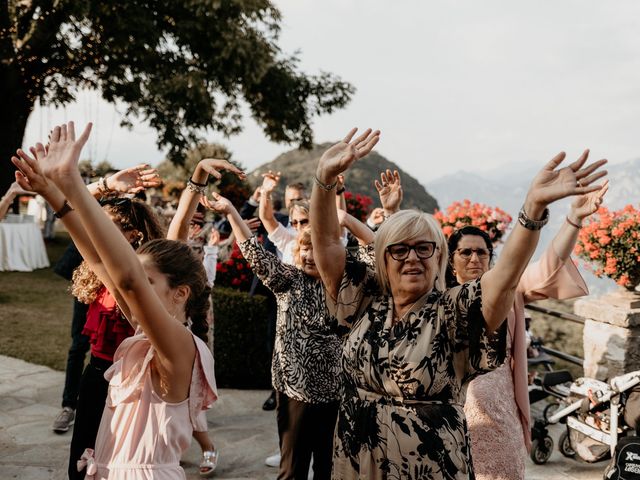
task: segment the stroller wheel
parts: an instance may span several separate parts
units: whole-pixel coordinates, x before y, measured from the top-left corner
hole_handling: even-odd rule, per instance
[[[554,415],[558,410],[560,406],[561,405],[557,402],[554,402],[550,403],[544,408],[543,413],[543,417],[546,422],[548,422],[550,417]]]
[[[536,464],[540,465],[546,463],[549,459],[551,455],[553,448],[554,444],[553,439],[549,436],[547,436],[542,439],[533,439],[532,446],[530,456],[531,460]]]
[[[568,458],[574,458],[576,454],[571,445],[569,434],[566,429],[561,435],[558,441],[559,442],[558,446],[560,453],[564,456]]]

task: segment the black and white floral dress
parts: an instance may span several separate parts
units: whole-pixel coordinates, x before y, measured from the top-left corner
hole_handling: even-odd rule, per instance
[[[344,391],[334,438],[333,479],[473,479],[470,445],[463,409],[466,386],[473,377],[497,368],[504,360],[506,335],[504,327],[491,336],[487,334],[481,310],[481,287],[478,280],[443,292],[432,291],[417,301],[401,321],[393,325],[393,298],[382,294],[372,268],[349,254],[336,303],[328,297],[329,310],[336,315],[340,325],[353,325],[345,340],[342,359]]]
[[[301,269],[284,263],[266,249],[253,237],[239,244],[241,252],[250,265],[253,271],[274,294],[277,302],[277,316],[275,342],[272,363],[272,382],[275,389],[298,401],[310,403],[325,403],[338,401],[340,397],[340,375],[341,341],[337,333],[337,320],[328,313],[322,282],[304,273]]]

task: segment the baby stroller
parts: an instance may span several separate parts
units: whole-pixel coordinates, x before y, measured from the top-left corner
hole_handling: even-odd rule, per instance
[[[543,464],[549,459],[553,446],[553,441],[548,434],[547,425],[561,422],[566,424],[566,428],[559,440],[559,450],[565,457],[578,458],[587,462],[595,462],[607,459],[612,455],[620,438],[633,436],[640,423],[640,371],[634,371],[611,379],[608,383],[588,378],[580,378],[571,384],[569,397],[560,405],[559,409],[546,420],[536,420],[532,429],[532,445],[531,459],[538,464]]]

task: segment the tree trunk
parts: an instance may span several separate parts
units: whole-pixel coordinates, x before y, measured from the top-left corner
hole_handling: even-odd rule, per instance
[[[2,113],[0,117],[0,197],[4,194],[15,178],[14,174],[15,168],[9,158],[15,154],[16,149],[21,147],[28,119],[34,107],[33,101],[29,100],[20,73],[14,65],[0,65],[0,109]]]

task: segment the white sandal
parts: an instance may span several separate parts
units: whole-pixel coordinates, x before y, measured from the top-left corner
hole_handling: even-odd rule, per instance
[[[217,466],[219,456],[217,449],[212,451],[203,451],[202,455],[202,459],[199,468],[199,472],[200,476],[204,478],[209,477],[213,474]]]

